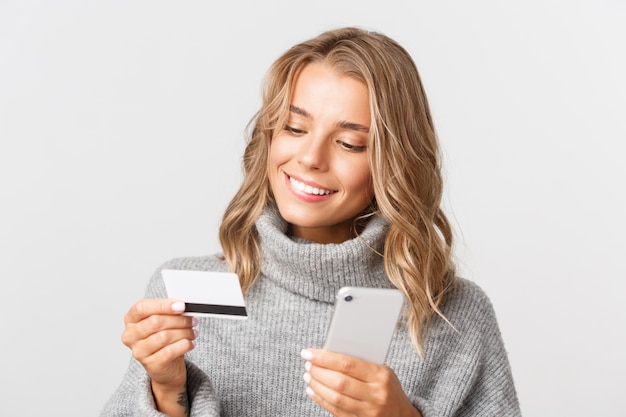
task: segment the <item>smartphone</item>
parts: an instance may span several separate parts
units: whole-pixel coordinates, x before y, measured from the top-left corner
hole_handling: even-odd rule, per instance
[[[337,293],[334,312],[329,326],[324,349],[356,357],[371,362],[382,364],[385,360],[392,337],[397,325],[402,308],[404,299],[402,292],[396,289],[390,289],[355,287],[343,287]]]

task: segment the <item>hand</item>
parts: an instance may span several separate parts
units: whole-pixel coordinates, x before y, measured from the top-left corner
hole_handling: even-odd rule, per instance
[[[151,379],[153,387],[157,384],[162,388],[170,388],[174,390],[184,387],[186,380],[186,369],[183,355],[193,349],[197,333],[192,327],[197,323],[197,319],[181,315],[185,307],[183,302],[170,299],[143,299],[134,304],[125,316],[125,328],[121,338],[123,343],[130,348],[135,359],[143,365]]]
[[[402,417],[406,416],[421,417],[419,411],[412,405],[404,392],[398,379],[394,372],[387,366],[364,361],[353,357],[319,349],[304,349],[301,354],[306,361],[304,379],[307,384],[307,392],[312,399],[325,409],[336,417],[351,416],[367,417],[371,416]]]

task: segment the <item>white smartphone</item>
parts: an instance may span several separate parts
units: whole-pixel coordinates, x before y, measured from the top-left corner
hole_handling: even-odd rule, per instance
[[[404,298],[402,292],[396,289],[390,289],[355,287],[342,287],[336,297],[335,307],[329,327],[324,349],[356,357],[371,362],[382,364],[385,360],[402,309]]]

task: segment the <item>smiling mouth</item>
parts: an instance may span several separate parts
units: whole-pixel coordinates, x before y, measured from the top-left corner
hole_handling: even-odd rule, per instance
[[[308,185],[293,178],[294,177],[289,177],[290,183],[298,190],[303,192],[307,194],[318,195],[327,195],[337,192],[333,190],[322,189]]]

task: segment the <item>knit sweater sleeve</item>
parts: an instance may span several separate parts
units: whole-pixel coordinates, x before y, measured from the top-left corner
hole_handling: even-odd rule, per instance
[[[441,320],[433,326],[426,353],[432,357],[426,359],[432,372],[427,372],[428,377],[422,382],[419,395],[413,395],[412,401],[425,417],[440,417],[444,416],[465,417],[519,417],[521,414],[506,351],[491,302],[483,291],[477,285],[461,279],[458,287],[445,305],[443,313],[455,327],[455,330]]]
[[[99,416],[104,417],[128,417],[132,416],[161,417],[166,415],[156,409],[151,389],[151,381],[143,366],[132,357],[129,365],[121,383],[105,405]],[[186,360],[187,376],[187,388],[189,399],[191,416],[216,417],[220,415],[219,403],[215,391],[208,375],[191,362]],[[180,265],[177,259],[164,264],[153,274],[146,291],[145,298],[166,298],[166,293],[161,274],[161,269],[184,269],[185,265]]]

